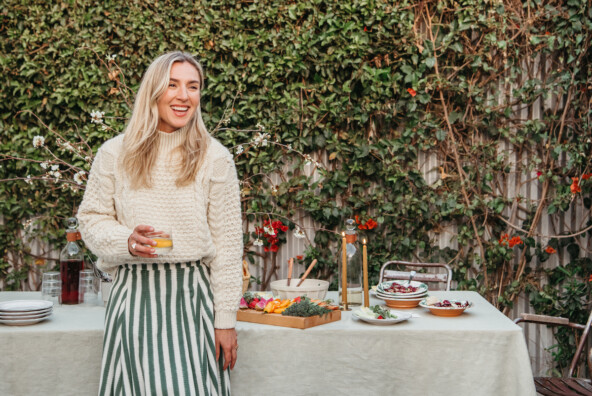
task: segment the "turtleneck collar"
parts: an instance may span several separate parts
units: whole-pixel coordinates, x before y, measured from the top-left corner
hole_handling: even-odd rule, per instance
[[[184,142],[187,134],[188,127],[186,126],[170,133],[158,131],[159,141],[160,150],[165,153],[168,153],[172,150],[176,148]]]

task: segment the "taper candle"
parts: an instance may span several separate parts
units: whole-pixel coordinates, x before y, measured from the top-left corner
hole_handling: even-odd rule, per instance
[[[294,260],[295,259],[291,258],[289,260],[289,265],[287,279],[287,286],[290,286],[291,279],[292,277]]]
[[[343,309],[346,310],[348,309],[347,298],[347,263],[346,246],[347,244],[345,234],[343,231],[342,236],[343,236],[342,241],[342,288],[341,293],[342,291],[342,297]]]
[[[364,307],[369,307],[369,295],[368,274],[367,251],[366,239],[364,239],[363,242],[363,280],[364,302]]]

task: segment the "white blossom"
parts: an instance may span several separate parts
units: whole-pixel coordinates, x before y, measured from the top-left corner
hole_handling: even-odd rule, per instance
[[[37,148],[40,147],[44,146],[45,142],[45,138],[42,136],[36,135],[38,136],[34,136],[33,141],[33,146]]]
[[[49,165],[48,162],[43,162],[41,163],[40,164],[41,168],[46,169],[47,169]]]
[[[301,228],[297,227],[296,228],[293,233],[294,237],[298,238],[299,239],[305,238],[305,234],[302,230]]]
[[[101,126],[101,128],[104,132],[105,131],[109,129],[109,126],[103,123]]]
[[[95,110],[90,113],[91,117],[91,122],[101,124],[102,122],[103,116],[104,118],[105,113],[97,110]]]
[[[237,146],[236,150],[236,154],[239,155],[243,153],[244,149],[242,145],[238,145],[240,146]]]
[[[74,148],[70,142],[64,142],[62,145],[62,147],[68,151],[73,152],[74,150]]]
[[[266,133],[262,133],[258,132],[255,136],[253,140],[253,144],[256,146],[267,146],[268,141],[266,140],[269,139],[270,135]]]
[[[82,185],[84,181],[86,174],[86,172],[84,171],[80,171],[76,173],[73,178],[75,182],[79,185]]]
[[[275,235],[275,231],[273,227],[269,225],[264,227],[264,230],[268,235],[273,236]]]
[[[29,175],[28,174],[25,180],[26,183],[28,184],[32,184],[31,176]]]
[[[261,239],[257,238],[253,243],[254,246],[263,246],[263,241]]]
[[[260,130],[260,131],[264,131],[265,129],[265,128],[261,123],[257,123],[256,126],[256,128]]]
[[[274,196],[278,194],[278,190],[277,186],[273,185],[275,186],[272,186],[271,191],[272,195],[274,195]]]
[[[50,176],[55,178],[56,180],[61,178],[61,173],[58,171],[49,171],[48,173]]]
[[[106,55],[106,60],[109,62],[114,61],[117,56],[117,54]]]
[[[52,171],[56,171],[59,170],[59,165],[55,164],[56,165],[52,165],[51,168]]]

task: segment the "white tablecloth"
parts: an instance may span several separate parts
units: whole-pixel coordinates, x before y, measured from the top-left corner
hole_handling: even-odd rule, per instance
[[[344,312],[341,321],[303,330],[239,322],[237,328],[240,348],[238,363],[230,375],[234,395],[358,395],[363,394],[388,395],[535,395],[530,363],[522,330],[475,292],[430,292],[431,295],[471,300],[475,305],[459,317],[448,318],[436,317],[423,308],[405,310],[420,316],[392,326],[376,326],[351,319],[351,312]],[[51,319],[37,325],[18,327],[0,325],[0,395],[96,395],[98,390],[104,313],[104,307],[63,306],[55,310]],[[18,293],[0,292],[0,301],[40,297],[38,293]]]

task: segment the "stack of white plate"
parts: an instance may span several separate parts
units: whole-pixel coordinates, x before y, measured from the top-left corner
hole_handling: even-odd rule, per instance
[[[385,300],[386,304],[390,307],[397,308],[412,308],[417,306],[419,302],[427,296],[428,288],[426,284],[415,281],[406,281],[396,280],[394,281],[390,281],[384,282],[378,285],[376,291],[376,296],[381,299]],[[417,289],[415,291],[403,292],[393,292],[388,290],[393,284],[395,283],[405,287],[412,287]]]
[[[52,314],[53,304],[51,301],[39,300],[14,300],[10,301],[0,302],[0,323],[7,325],[28,325],[40,322],[48,318]]]

